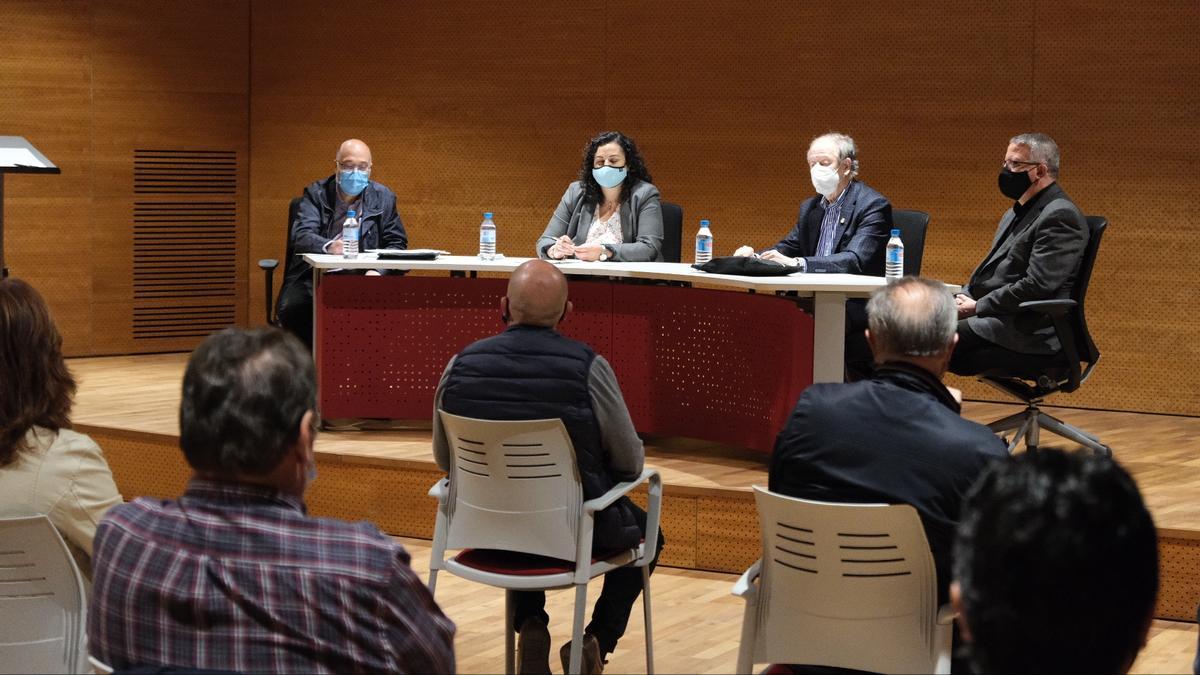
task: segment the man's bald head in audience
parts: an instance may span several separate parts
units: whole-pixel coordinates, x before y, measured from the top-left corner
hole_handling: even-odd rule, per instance
[[[501,305],[505,320],[509,325],[518,324],[553,328],[561,321],[570,307],[568,299],[567,280],[560,270],[545,261],[531,260],[519,266],[510,277],[506,297],[502,299]]]

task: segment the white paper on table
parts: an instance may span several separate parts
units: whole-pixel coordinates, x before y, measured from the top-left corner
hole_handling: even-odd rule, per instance
[[[38,159],[26,148],[0,148],[0,166],[7,167],[25,166],[30,167],[45,168],[45,165]]]

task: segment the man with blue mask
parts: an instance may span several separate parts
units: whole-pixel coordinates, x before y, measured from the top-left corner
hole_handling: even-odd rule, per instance
[[[772,247],[757,254],[760,258],[800,267],[802,272],[843,273],[877,276],[884,276],[886,245],[893,225],[891,204],[887,198],[858,179],[859,164],[856,144],[849,135],[832,132],[813,139],[806,154],[810,180],[815,194],[802,202],[795,225],[787,236]],[[850,300],[846,308],[846,373],[853,379],[864,377],[873,369],[872,358],[864,334],[867,324],[864,300]],[[755,255],[754,249],[743,245],[733,253],[739,256]]]
[[[956,297],[959,319],[959,343],[949,369],[960,375],[974,375],[990,369],[1016,370],[1028,365],[1030,355],[1052,355],[1062,350],[1050,317],[1020,310],[1021,302],[1070,297],[1090,234],[1084,215],[1057,183],[1061,155],[1055,141],[1044,133],[1025,133],[1011,138],[997,179],[1000,194],[1014,202],[1002,217],[990,251]]]
[[[362,140],[350,139],[341,144],[335,157],[334,174],[323,180],[314,182],[303,191],[294,222],[290,223],[289,253],[277,307],[277,313],[281,325],[296,335],[309,347],[312,343],[312,314],[313,308],[311,267],[297,256],[304,253],[325,253],[340,255],[343,251],[341,236],[342,227],[349,211],[354,211],[361,225],[360,250],[382,248],[407,249],[407,235],[397,211],[395,192],[370,179],[373,164],[370,148]]]

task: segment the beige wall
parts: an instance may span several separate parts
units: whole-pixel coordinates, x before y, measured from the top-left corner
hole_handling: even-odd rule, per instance
[[[1146,3],[1098,2],[894,3],[881,0],[838,5],[785,2],[358,2],[348,24],[341,9],[324,2],[120,3],[6,2],[0,9],[0,133],[26,135],[64,168],[63,176],[8,179],[9,266],[36,281],[52,299],[74,353],[157,350],[128,337],[129,283],[128,156],[147,142],[238,150],[238,227],[249,227],[238,248],[238,321],[260,321],[263,293],[254,260],[282,256],[286,204],[307,182],[329,175],[336,145],[357,135],[373,146],[377,179],[396,189],[412,245],[471,252],[481,211],[496,211],[502,252],[526,256],[578,165],[581,145],[599,129],[618,128],[638,140],[664,198],[683,205],[687,237],[701,216],[713,219],[718,254],[744,243],[765,247],[787,231],[810,188],[802,157],[810,136],[835,128],[859,141],[863,178],[899,206],[932,212],[924,273],[961,282],[985,252],[1005,202],[994,183],[1007,138],[1020,131],[1043,130],[1058,138],[1064,152],[1062,183],[1084,210],[1112,220],[1095,272],[1088,317],[1104,357],[1087,387],[1068,401],[1090,407],[1200,414],[1200,320],[1188,307],[1199,285],[1191,261],[1199,245],[1197,159],[1200,4],[1190,0]],[[52,267],[39,264],[46,213],[53,213],[50,241],[81,241],[93,254]]]

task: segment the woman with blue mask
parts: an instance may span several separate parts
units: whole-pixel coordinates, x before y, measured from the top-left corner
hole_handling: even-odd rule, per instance
[[[619,132],[603,132],[591,140],[585,148],[578,180],[569,185],[546,229],[537,242],[537,254],[544,259],[574,258],[585,261],[660,261],[663,232],[660,197],[634,141]]]

